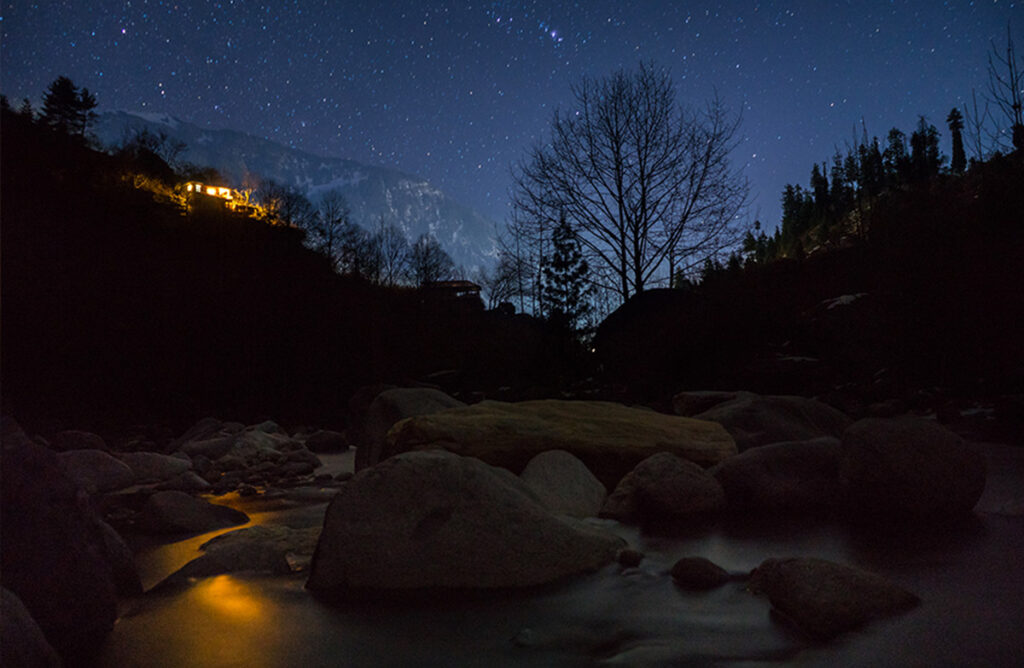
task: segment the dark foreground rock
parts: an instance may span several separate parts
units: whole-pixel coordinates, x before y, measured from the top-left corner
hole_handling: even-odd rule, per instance
[[[552,450],[540,454],[530,460],[520,477],[549,510],[557,514],[562,514],[574,517],[596,517],[600,511],[607,495],[607,489],[586,467],[578,458],[563,450]]]
[[[357,472],[378,462],[382,457],[386,434],[394,424],[406,418],[432,414],[452,408],[465,407],[465,403],[450,396],[439,390],[431,388],[391,388],[383,391],[375,397],[369,406],[363,419],[360,441],[357,445],[354,467]]]
[[[278,575],[288,574],[308,569],[322,527],[296,528],[266,525],[246,528],[219,535],[200,546],[204,554],[188,563],[157,586],[162,588],[187,582],[189,578],[210,576],[219,574],[245,572]]]
[[[956,434],[936,423],[923,419],[907,417],[894,419],[869,418],[854,423],[843,433],[840,475],[854,517],[869,515],[889,517],[898,516],[942,518],[968,514],[973,510],[985,487],[986,468],[983,456]]]
[[[412,593],[418,590],[519,588],[538,585],[597,568],[614,560],[624,541],[584,525],[566,522],[549,513],[516,476],[475,459],[438,451],[401,454],[355,475],[329,505],[306,587],[320,593],[365,590]]]
[[[139,528],[149,533],[158,534],[187,533],[200,533],[220,528],[246,523],[250,520],[245,513],[225,506],[213,504],[179,491],[160,491],[149,497],[143,506],[138,519]]]
[[[94,655],[113,626],[116,615],[116,587],[100,520],[89,504],[88,496],[65,471],[56,453],[29,440],[13,421],[3,418],[0,492],[2,496],[0,531],[0,557],[2,561],[2,585],[17,595],[36,621],[50,643],[69,664],[87,663]]]
[[[57,456],[70,477],[89,493],[108,492],[128,487],[135,482],[135,475],[129,466],[106,452],[95,449],[89,450],[74,450],[62,452]]]
[[[160,482],[179,477],[192,468],[192,464],[189,459],[182,457],[175,457],[153,452],[131,452],[116,454],[117,458],[131,469],[137,483]]]
[[[319,430],[307,436],[304,442],[306,447],[313,453],[329,453],[344,452],[349,449],[349,445],[344,434],[335,431],[327,430]]]
[[[12,667],[39,668],[58,668],[61,664],[60,657],[46,639],[38,625],[18,597],[3,587],[0,591],[0,665]]]
[[[892,615],[910,609],[919,603],[918,597],[880,576],[849,566],[814,558],[793,558],[789,559],[768,559],[751,573],[747,588],[753,593],[767,596],[775,609],[812,637],[823,640],[857,628],[874,619]]]
[[[825,437],[806,441],[777,443],[750,449],[715,466],[709,471],[724,488],[729,510],[743,513],[821,515],[835,511],[841,505],[841,491],[839,481],[840,443],[837,438]]]
[[[538,400],[513,403],[486,401],[470,406],[408,419],[396,425],[387,435],[386,455],[418,449],[442,448],[460,455],[471,456],[518,473],[538,453],[558,449],[568,451],[580,459],[608,489],[612,489],[622,477],[643,460],[659,452],[669,452],[702,465],[711,465],[736,453],[735,444],[725,429],[716,423],[663,414],[610,402],[589,401]]]
[[[696,591],[707,590],[716,588],[731,580],[730,574],[718,565],[703,557],[683,557],[674,564],[670,572],[675,584],[681,588]]]
[[[669,453],[659,453],[646,459],[622,479],[605,503],[600,512],[601,516],[627,522],[638,522],[648,524],[672,524],[712,515],[725,507],[725,495],[718,481],[698,465]]]
[[[694,415],[696,419],[718,422],[734,437],[739,452],[771,443],[808,440],[821,437],[838,437],[851,422],[850,418],[828,405],[814,400],[796,396],[764,396],[746,392],[736,392],[734,398],[718,403],[711,408]],[[675,397],[674,403],[678,411],[693,403],[687,398],[690,393]]]

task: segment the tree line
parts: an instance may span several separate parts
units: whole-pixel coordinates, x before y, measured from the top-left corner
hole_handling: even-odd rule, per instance
[[[953,106],[945,119],[951,138],[951,157],[944,156],[939,149],[940,131],[922,115],[909,136],[897,127],[890,129],[883,143],[877,136],[870,138],[862,122],[860,135],[843,153],[837,148],[830,160],[812,166],[808,187],[787,183],[782,193],[782,218],[779,226],[771,236],[756,222],[753,230],[746,232],[741,249],[730,254],[725,264],[708,258],[703,266],[702,279],[719,273],[737,270],[746,263],[761,263],[784,257],[801,258],[807,253],[806,243],[827,247],[841,243],[844,237],[863,237],[870,225],[872,205],[885,192],[912,187],[941,175],[960,176],[976,165],[1006,152],[1024,151],[1024,124],[1022,98],[1024,94],[1024,72],[1008,28],[1006,50],[992,46],[988,62],[988,90],[983,107],[979,107],[976,93],[972,95],[972,104],[961,109]]]
[[[460,274],[449,255],[433,235],[423,234],[410,242],[398,226],[381,218],[375,230],[368,230],[353,221],[350,208],[342,193],[336,189],[326,192],[317,206],[298,188],[266,180],[253,190],[242,191],[246,197],[252,197],[274,221],[304,230],[308,247],[327,257],[337,272],[382,285],[422,285],[453,278]],[[95,144],[89,130],[96,120],[96,97],[85,87],[80,88],[67,76],[58,76],[48,87],[43,96],[41,110],[37,113],[26,98],[16,111],[4,95],[0,103],[15,121],[46,127],[58,137],[84,145]],[[215,169],[180,162],[179,157],[187,147],[183,142],[149,130],[126,128],[124,138],[111,152],[139,176],[157,180],[172,189],[184,180],[196,180],[215,185],[225,184]]]
[[[337,273],[388,286],[403,285],[423,286],[433,282],[448,280],[461,275],[450,256],[434,236],[424,233],[410,242],[398,225],[381,216],[375,229],[367,229],[354,221],[347,200],[337,188],[326,192],[316,205],[298,188],[266,180],[253,192],[253,197],[272,215],[283,223],[306,231],[306,245],[327,258]]]

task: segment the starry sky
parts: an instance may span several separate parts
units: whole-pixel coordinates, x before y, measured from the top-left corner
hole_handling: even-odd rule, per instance
[[[870,134],[883,137],[893,125],[910,132],[921,114],[943,131],[943,152],[950,153],[945,118],[951,107],[963,105],[986,87],[986,59],[991,40],[1004,45],[1008,21],[1024,43],[1024,2],[1008,0],[887,0],[724,2],[626,0],[453,2],[420,0],[252,2],[49,0],[42,2],[4,2],[0,30],[0,89],[16,104],[25,95],[37,103],[49,82],[63,73],[95,93],[101,110],[165,112],[204,126],[238,129],[316,153],[398,168],[426,178],[455,198],[500,222],[507,218],[510,166],[546,135],[554,109],[572,104],[570,86],[584,76],[600,77],[647,60],[670,71],[682,103],[699,105],[717,92],[731,110],[743,113],[742,141],[733,155],[751,183],[750,219],[759,218],[769,230],[779,224],[779,195],[785,183],[807,183],[811,166],[852,142],[862,123]]]

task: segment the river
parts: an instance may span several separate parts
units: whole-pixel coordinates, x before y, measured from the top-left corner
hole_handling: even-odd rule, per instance
[[[990,478],[974,517],[962,523],[917,529],[852,528],[835,522],[730,520],[686,535],[652,536],[612,521],[594,520],[622,536],[647,555],[639,568],[623,569],[617,565],[552,586],[520,593],[500,593],[472,600],[439,598],[412,604],[325,605],[305,592],[303,573],[290,577],[223,575],[197,580],[185,588],[126,600],[100,661],[103,666],[227,667],[356,666],[701,666],[705,665],[902,666],[1022,665],[1024,646],[1024,450],[986,444]],[[920,596],[923,604],[906,614],[876,622],[824,644],[811,642],[771,614],[768,602],[747,592],[741,580],[702,594],[676,589],[667,571],[679,557],[704,556],[739,576],[769,557],[813,556],[851,564],[882,574]],[[220,531],[169,544],[142,545],[136,557],[147,589],[198,554],[198,546]],[[310,527],[321,522],[325,503],[280,503],[259,505],[236,498],[226,500],[246,508],[254,523]],[[351,466],[350,456],[329,458],[328,468]]]

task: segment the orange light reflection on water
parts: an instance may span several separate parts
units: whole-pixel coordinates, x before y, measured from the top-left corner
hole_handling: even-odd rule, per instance
[[[265,609],[262,598],[255,595],[250,590],[249,584],[227,575],[219,575],[197,582],[192,593],[197,602],[218,614],[240,621],[251,622],[260,622],[265,615]]]

